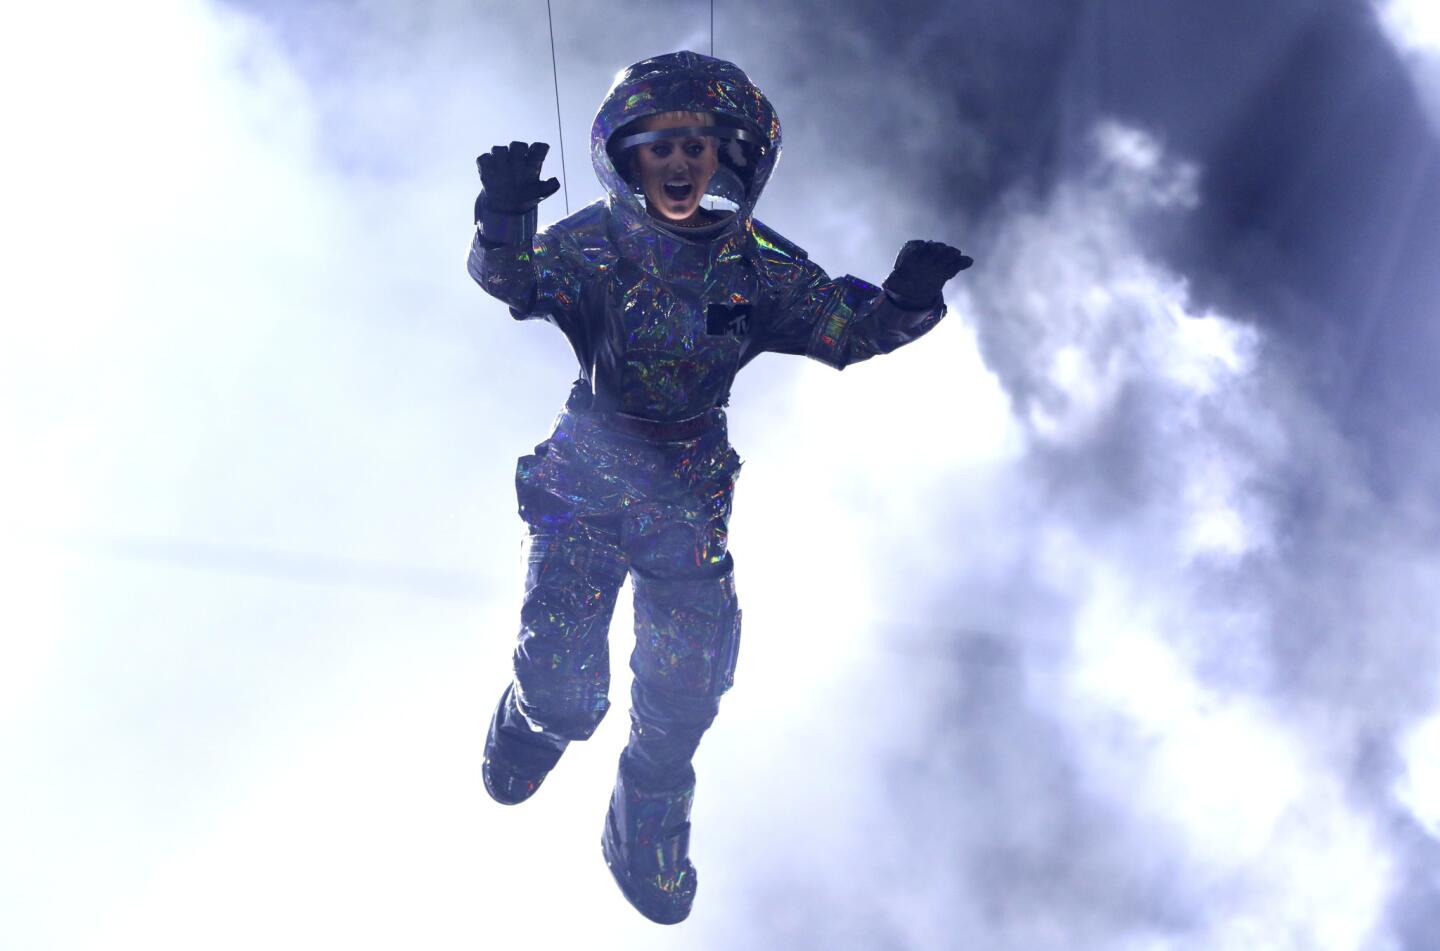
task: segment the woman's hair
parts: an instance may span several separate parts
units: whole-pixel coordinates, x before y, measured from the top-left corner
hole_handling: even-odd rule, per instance
[[[716,123],[713,113],[707,112],[668,111],[654,114],[643,117],[630,124],[634,126],[634,132],[647,131],[652,127],[652,120],[681,118],[691,120],[690,124],[698,126],[712,126]]]

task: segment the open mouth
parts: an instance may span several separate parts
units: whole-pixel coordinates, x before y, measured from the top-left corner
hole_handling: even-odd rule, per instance
[[[693,191],[693,185],[687,182],[682,183],[666,183],[663,187],[666,197],[673,201],[679,202],[688,199]]]

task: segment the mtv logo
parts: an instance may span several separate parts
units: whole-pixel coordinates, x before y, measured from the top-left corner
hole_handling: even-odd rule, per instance
[[[741,337],[748,333],[751,304],[744,302],[737,303],[712,303],[707,307],[706,333],[713,336],[730,335]]]

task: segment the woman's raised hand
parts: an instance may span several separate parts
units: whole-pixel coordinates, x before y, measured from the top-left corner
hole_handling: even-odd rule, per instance
[[[529,144],[514,140],[509,146],[495,146],[488,152],[477,157],[477,164],[482,184],[482,196],[477,201],[477,218],[481,198],[492,211],[519,214],[530,211],[561,187],[557,177],[540,182],[539,176],[550,145],[543,142]]]

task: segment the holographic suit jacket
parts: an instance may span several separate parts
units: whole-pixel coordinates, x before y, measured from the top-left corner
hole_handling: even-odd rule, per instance
[[[517,465],[517,495],[530,532],[526,588],[512,689],[503,696],[487,741],[486,786],[504,803],[527,798],[570,741],[589,737],[609,708],[609,623],[623,579],[633,578],[635,607],[631,729],[606,824],[604,856],[627,898],[648,917],[671,924],[685,917],[695,894],[696,874],[688,855],[690,805],[696,782],[691,760],[735,676],[741,621],[726,533],[739,457],[729,445],[723,409],[736,371],[763,351],[805,354],[838,368],[893,350],[927,332],[945,313],[942,299],[907,308],[873,285],[849,275],[833,280],[800,249],[751,217],[781,150],[780,122],[767,99],[734,64],[685,51],[645,60],[619,74],[592,127],[592,162],[608,196],[540,232],[535,215],[499,215],[482,199],[468,266],[473,278],[521,319],[544,318],[564,331],[580,363],[582,380],[551,436]],[[647,215],[642,195],[617,171],[615,143],[639,117],[670,111],[711,113],[721,130],[721,163],[706,192],[733,212],[703,232],[678,230]]]
[[[768,100],[740,69],[730,62],[686,51],[644,60],[619,74],[596,115],[591,133],[591,159],[607,196],[537,233],[536,214],[504,215],[482,208],[467,266],[483,289],[508,305],[515,319],[543,318],[557,325],[571,342],[584,379],[593,387],[594,408],[658,420],[684,420],[726,403],[737,370],[764,351],[806,355],[838,369],[893,350],[927,333],[946,313],[943,299],[904,306],[872,283],[847,275],[833,280],[800,249],[751,215],[781,152],[780,120]],[[616,167],[611,137],[638,118],[666,111],[709,112],[725,127],[746,130],[746,138],[721,138],[721,164],[706,194],[734,210],[724,227],[697,239],[648,215],[642,194]]]

